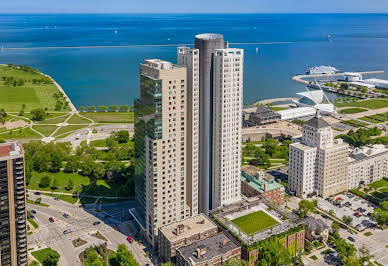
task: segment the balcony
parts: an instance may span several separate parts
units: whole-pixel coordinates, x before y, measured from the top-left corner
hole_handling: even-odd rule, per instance
[[[16,180],[24,180],[24,175],[17,175],[15,176]]]
[[[24,190],[20,190],[16,191],[16,194],[19,195],[24,195],[25,191],[24,193]]]

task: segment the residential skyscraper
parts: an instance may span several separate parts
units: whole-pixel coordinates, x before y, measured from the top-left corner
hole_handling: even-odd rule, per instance
[[[148,241],[156,246],[158,227],[182,220],[191,215],[190,207],[192,199],[187,197],[187,187],[186,169],[187,165],[186,156],[187,119],[186,114],[186,68],[161,60],[160,59],[145,60],[140,66],[140,99],[135,101],[135,171],[137,178],[136,194],[139,205],[137,219]]]
[[[241,144],[241,130],[243,75],[243,49],[228,49],[222,35],[213,33],[195,35],[194,48],[178,47],[178,64],[186,66],[188,70],[188,92],[192,86],[193,106],[199,105],[199,123],[195,123],[198,116],[198,109],[188,109],[188,117],[194,117],[194,134],[199,126],[199,142],[193,141],[193,146],[199,145],[198,154],[199,164],[198,185],[198,196],[199,212],[208,214],[209,210],[225,204],[230,204],[240,198]],[[199,57],[199,67],[193,64]],[[193,81],[189,80],[191,76],[195,77]],[[195,98],[199,90],[199,99]],[[197,163],[193,157],[193,166]]]
[[[26,217],[26,210],[25,206],[26,202],[24,165],[24,151],[22,145],[17,142],[0,144],[0,230],[0,265],[8,265],[12,266],[27,265],[27,246]]]
[[[288,175],[289,187],[291,191],[295,191],[297,196],[304,198],[314,195],[318,195],[324,197],[334,195],[347,190],[348,172],[348,144],[344,143],[341,139],[333,139],[333,131],[330,125],[320,116],[319,111],[317,111],[317,115],[313,118],[304,123],[303,130],[303,135],[294,143],[290,145],[289,154],[289,171]]]

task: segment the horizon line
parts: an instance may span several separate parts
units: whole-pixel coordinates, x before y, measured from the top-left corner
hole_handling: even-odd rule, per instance
[[[329,14],[338,15],[342,14],[347,15],[357,14],[362,15],[373,14],[388,15],[388,11],[383,12],[377,11],[368,11],[366,12],[104,12],[106,13],[100,12],[0,12],[0,15],[71,15],[75,14],[79,15],[83,14],[88,15],[114,15],[145,14],[151,14],[158,15],[156,14],[165,15],[173,14],[175,15],[179,14],[184,15],[190,15],[213,14],[217,15],[222,14],[245,14],[249,15],[249,14],[253,15],[258,14],[262,15],[267,14],[300,14],[298,15],[304,14],[308,15],[309,14],[324,14],[331,15]]]

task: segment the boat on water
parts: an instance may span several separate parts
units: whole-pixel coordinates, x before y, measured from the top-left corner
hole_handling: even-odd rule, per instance
[[[322,74],[334,74],[338,72],[339,71],[335,68],[330,66],[314,66],[316,67],[312,67],[308,69],[307,69],[306,73],[307,75]]]

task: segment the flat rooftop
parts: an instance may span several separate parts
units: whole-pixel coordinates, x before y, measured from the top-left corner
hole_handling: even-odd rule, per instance
[[[371,145],[365,146],[361,148],[357,148],[353,149],[350,151],[348,161],[351,162],[362,160],[368,158],[382,154],[387,153],[388,153],[388,147],[385,145],[381,144],[377,144],[375,145]]]
[[[177,222],[164,226],[159,229],[165,236],[171,242],[179,241],[179,240],[187,238],[195,234],[217,228],[217,225],[206,216],[203,214],[199,214],[199,215],[185,219],[185,220]]]
[[[24,151],[22,145],[18,142],[12,142],[10,143],[4,143],[0,144],[0,157],[5,157],[9,156],[20,155],[24,153]]]
[[[289,144],[296,148],[300,150],[306,151],[316,149],[316,147],[311,147],[307,145],[305,145],[301,143],[292,143],[294,144]]]
[[[165,70],[167,69],[171,69],[182,68],[183,66],[176,65],[168,61],[163,60],[159,59],[145,59],[143,65],[144,65],[157,69]]]
[[[198,263],[203,262],[226,253],[238,248],[240,247],[230,239],[223,233],[219,233],[219,234],[205,238],[196,242],[194,242],[186,246],[181,247],[176,250],[182,255],[182,257],[190,263],[190,265],[194,265]]]

